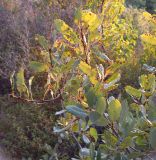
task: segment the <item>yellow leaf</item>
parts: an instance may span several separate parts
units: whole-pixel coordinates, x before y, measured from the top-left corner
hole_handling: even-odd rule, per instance
[[[84,25],[88,26],[90,31],[92,31],[96,29],[100,26],[101,22],[101,21],[98,16],[94,13],[88,10],[82,10],[80,14],[81,15],[80,19],[83,25]]]
[[[143,15],[147,20],[156,24],[156,18],[149,13],[147,12],[143,12]]]
[[[63,37],[71,43],[73,44],[78,42],[79,41],[77,35],[76,34],[71,27],[70,27],[63,21],[59,19],[56,19],[55,22],[56,27],[59,32],[62,33]]]
[[[142,34],[141,37],[142,41],[143,41],[150,44],[155,45],[156,45],[156,37],[152,36],[154,35],[148,34]]]
[[[24,69],[22,67],[17,74],[17,78],[16,76],[17,80],[16,79],[17,90],[18,90],[20,94],[27,92],[28,95],[28,89],[25,83],[24,73]]]
[[[91,66],[86,63],[82,61],[81,61],[79,65],[79,67],[89,78],[92,84],[97,84],[98,82],[96,78],[97,76],[97,71],[96,70],[91,68]]]

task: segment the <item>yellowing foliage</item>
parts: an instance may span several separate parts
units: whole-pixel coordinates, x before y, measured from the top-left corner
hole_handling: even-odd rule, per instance
[[[143,41],[153,45],[156,45],[156,37],[150,34],[143,34],[142,33],[141,38]]]
[[[156,24],[156,18],[149,13],[147,12],[143,12],[143,16],[146,17],[144,18],[151,22]]]
[[[98,83],[97,78],[97,71],[96,70],[91,68],[91,66],[86,63],[82,61],[81,61],[79,65],[79,67],[89,78],[92,84],[97,84]]]

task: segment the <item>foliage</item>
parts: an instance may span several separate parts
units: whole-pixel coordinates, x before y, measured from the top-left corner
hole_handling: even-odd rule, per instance
[[[48,153],[47,148],[46,150],[46,145],[55,146],[55,142],[57,141],[57,137],[51,132],[51,126],[54,125],[55,121],[54,115],[51,114],[51,107],[39,106],[21,102],[10,99],[9,102],[7,97],[1,97],[0,102],[1,100],[1,111],[3,112],[3,116],[1,116],[1,123],[0,127],[1,139],[1,145],[6,146],[9,151],[12,155],[16,156],[20,159],[22,158],[20,157],[39,159],[43,155]]]
[[[32,131],[35,135],[33,140],[36,140],[38,145],[42,144],[46,145],[46,155],[41,148],[37,154],[41,160],[41,153],[45,155],[42,159],[59,159],[59,148],[63,142],[69,142],[69,148],[74,146],[77,150],[66,159],[73,158],[84,159],[90,159],[132,159],[145,157],[153,149],[155,149],[155,137],[156,127],[155,120],[156,114],[155,103],[156,86],[155,67],[142,63],[150,61],[149,55],[154,53],[155,49],[155,29],[151,24],[149,28],[151,35],[144,34],[144,29],[139,29],[140,22],[145,18],[150,23],[155,23],[155,18],[150,14],[146,12],[136,12],[127,16],[134,10],[126,10],[124,4],[123,0],[99,1],[94,1],[90,0],[85,3],[84,9],[81,7],[77,8],[73,22],[73,26],[60,19],[55,19],[55,37],[53,45],[47,37],[37,35],[35,39],[40,49],[40,58],[34,58],[29,63],[29,71],[21,67],[18,72],[14,72],[10,78],[12,86],[12,92],[11,96],[16,99],[29,103],[34,103],[38,106],[28,108],[21,106],[18,108],[24,108],[22,114],[27,114],[23,117],[29,118],[28,113],[37,112],[38,117],[32,113],[32,121],[37,125],[41,123],[41,126],[34,131]],[[54,125],[51,120],[51,105],[56,106],[57,110],[56,114],[58,118]],[[37,135],[45,128],[44,123],[44,119],[47,126],[48,133],[41,135],[46,137],[46,144]],[[16,132],[15,135],[28,133],[23,130],[22,126],[26,126],[27,118],[23,125],[18,124],[13,129],[18,128],[19,133]],[[47,139],[51,140],[50,135],[54,135],[59,138],[55,146],[51,142],[47,143]],[[138,43],[142,43],[142,54],[136,50],[140,47]],[[39,81],[35,79],[42,75],[42,87]],[[27,141],[27,135],[26,138],[26,147],[33,145]],[[36,152],[29,156],[24,152],[25,157],[33,157]],[[136,26],[135,16],[137,16],[139,22]],[[17,123],[17,118],[13,115],[13,120]],[[42,108],[37,105],[48,104]],[[49,129],[49,125],[53,127],[53,131]],[[18,147],[22,147],[23,144],[18,143]],[[36,83],[40,90],[35,86]],[[89,6],[92,10],[88,10]],[[148,57],[146,60],[144,56]]]

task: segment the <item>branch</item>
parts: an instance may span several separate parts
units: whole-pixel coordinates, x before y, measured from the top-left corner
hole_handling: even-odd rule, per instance
[[[63,98],[61,94],[58,94],[57,97],[53,98],[54,99],[42,100],[32,100],[20,97],[13,94],[10,94],[9,96],[17,100],[24,102],[30,103],[41,104],[39,105],[47,103],[53,104],[60,103]]]

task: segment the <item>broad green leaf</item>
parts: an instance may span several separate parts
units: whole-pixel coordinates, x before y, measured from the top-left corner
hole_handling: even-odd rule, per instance
[[[116,100],[112,100],[109,104],[108,109],[108,113],[111,120],[114,121],[119,120],[120,116],[121,108],[122,110],[121,104],[119,100],[115,99]]]
[[[90,112],[90,113],[89,117],[92,123],[98,126],[104,126],[108,125],[108,123],[107,119],[105,119],[103,115],[101,115],[98,113],[94,111]]]
[[[80,61],[79,67],[89,78],[92,84],[97,84],[98,83],[97,78],[97,72],[94,68],[93,70],[92,67],[86,63],[82,61]]]
[[[150,144],[153,149],[156,149],[156,128],[152,128],[150,132],[149,139]]]
[[[79,41],[77,35],[76,34],[71,27],[70,27],[63,21],[59,19],[56,19],[55,22],[56,27],[59,32],[62,33],[63,37],[67,40],[72,44],[74,44],[78,42]]]
[[[35,40],[38,41],[41,46],[46,50],[48,50],[49,46],[48,39],[47,41],[45,37],[40,35],[36,35]]]
[[[85,95],[87,99],[87,102],[90,108],[91,106],[93,109],[96,103],[97,99],[96,90],[95,92],[94,88],[90,88]]]
[[[31,61],[29,65],[30,69],[31,69],[36,73],[42,72],[46,72],[50,69],[49,68],[48,64],[46,64],[39,62],[35,61]]]
[[[123,101],[122,102],[122,109],[120,115],[120,122],[119,120],[120,126],[120,130],[124,135],[125,137],[129,135],[129,134],[132,130],[134,127],[136,123],[136,121],[134,119],[132,114],[129,110],[128,102],[125,100]]]
[[[29,97],[28,89],[25,83],[24,73],[24,69],[22,67],[17,74],[16,78],[16,82],[17,90],[18,90],[20,94],[24,93],[28,92],[27,93]]]
[[[140,99],[142,94],[141,91],[130,86],[126,86],[125,91],[126,89],[126,91],[129,95],[137,98]]]
[[[132,142],[132,138],[134,137],[129,136],[125,138],[121,143],[119,147],[121,149],[125,149],[130,146],[131,146]]]
[[[97,151],[95,149],[95,143],[92,142],[90,145],[90,160],[95,160],[95,156],[97,155]]]
[[[155,107],[156,107],[156,93],[154,94],[153,95],[149,97],[149,102],[150,106]]]
[[[109,83],[114,82],[115,83],[119,81],[121,77],[121,74],[119,73],[115,73],[113,74],[104,82]]]
[[[96,142],[98,138],[98,134],[95,128],[90,128],[90,131],[89,132],[91,136],[95,139]]]
[[[117,137],[110,133],[109,131],[105,130],[102,136],[102,140],[104,140],[104,141],[107,145],[108,146],[112,147],[116,146],[116,145],[118,141]]]
[[[99,97],[97,98],[96,107],[96,112],[97,112],[102,115],[103,115],[104,112],[106,108],[106,99],[103,97]]]
[[[152,45],[156,45],[156,37],[150,34],[142,34],[141,37],[142,41],[143,41]]]
[[[72,105],[70,105],[66,107],[66,110],[70,113],[79,118],[83,120],[87,120],[86,119],[88,115],[83,109],[78,106]]]
[[[148,116],[149,120],[154,121],[156,120],[156,94],[153,94],[153,95],[149,97],[149,105]]]
[[[119,69],[120,65],[121,64],[115,63],[112,64],[107,68],[105,72],[105,76],[113,74]]]

